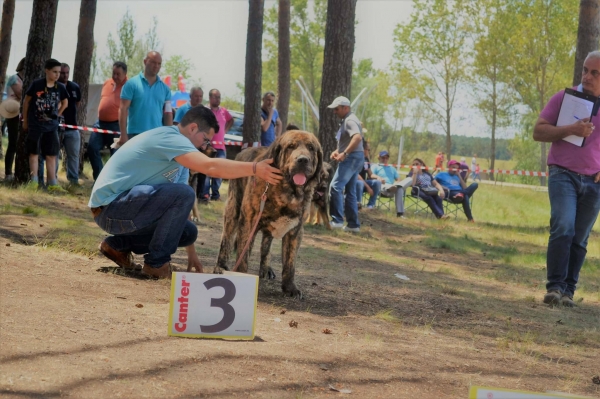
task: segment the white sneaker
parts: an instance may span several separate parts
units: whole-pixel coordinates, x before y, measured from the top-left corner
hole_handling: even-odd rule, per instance
[[[371,205],[369,205],[365,208],[370,209],[374,209],[375,207]]]
[[[343,228],[343,221],[342,223],[338,223],[333,221],[331,221],[330,224],[332,228]]]
[[[14,181],[14,175],[10,174],[11,175],[6,175],[4,180],[7,182],[11,182]]]
[[[359,227],[353,228],[351,228],[347,226],[345,226],[344,228],[343,226],[343,231],[347,232],[351,232],[356,233],[360,232],[360,228]]]

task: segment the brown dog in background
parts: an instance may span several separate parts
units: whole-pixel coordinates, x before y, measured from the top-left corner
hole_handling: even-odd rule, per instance
[[[306,219],[306,223],[311,223],[315,225],[323,224],[327,230],[331,230],[329,214],[329,189],[334,173],[333,167],[328,162],[323,162],[323,166],[319,183],[315,189],[312,200],[310,210]]]

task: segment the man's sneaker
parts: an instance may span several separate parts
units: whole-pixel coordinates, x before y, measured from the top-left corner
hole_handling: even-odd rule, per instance
[[[366,209],[370,209],[368,210],[373,209],[376,207],[372,205],[368,205],[367,204]]]
[[[99,251],[106,257],[111,260],[119,266],[129,270],[141,270],[142,268],[140,264],[135,264],[133,256],[131,251],[118,251],[114,249],[104,240],[101,243],[99,247]]]
[[[560,304],[562,295],[560,291],[556,290],[551,290],[546,293],[544,297],[543,302],[550,305],[558,305]]]
[[[147,276],[156,278],[161,279],[171,279],[172,271],[171,267],[170,262],[168,262],[158,268],[155,268],[150,266],[145,263],[142,269],[142,274]]]
[[[345,226],[344,228],[343,226],[343,231],[348,232],[358,233],[360,232],[360,228],[359,227],[351,228],[352,227]]]
[[[404,215],[402,214],[404,213],[398,212],[397,214],[397,218],[398,217],[402,219],[406,219]]]
[[[53,194],[67,194],[68,192],[68,191],[64,189],[59,185],[49,185],[47,188],[48,193]]]
[[[576,305],[574,301],[572,296],[565,294],[563,294],[560,299],[560,304],[565,307],[575,307]]]
[[[332,228],[337,229],[342,228],[344,227],[343,222],[341,223],[339,223],[332,221],[331,220],[330,224]]]

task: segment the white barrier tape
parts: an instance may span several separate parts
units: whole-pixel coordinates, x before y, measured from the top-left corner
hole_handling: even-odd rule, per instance
[[[64,124],[60,124],[58,125],[70,129],[85,130],[94,132],[98,133],[109,134],[113,134],[120,135],[120,132],[103,129],[91,127],[84,126],[80,126]],[[212,141],[211,144],[223,145],[232,146],[241,146],[244,148],[248,148],[248,143],[237,142],[233,141]],[[250,146],[255,147],[260,147],[260,142],[255,142]]]

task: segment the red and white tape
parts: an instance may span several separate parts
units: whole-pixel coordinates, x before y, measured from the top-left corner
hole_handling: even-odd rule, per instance
[[[85,130],[94,132],[98,133],[109,134],[113,134],[120,135],[120,132],[97,128],[84,126],[80,126],[64,124],[58,125],[70,129]],[[212,141],[211,144],[215,145],[240,146],[244,148],[253,147],[260,147],[260,142],[246,143],[231,141]]]

